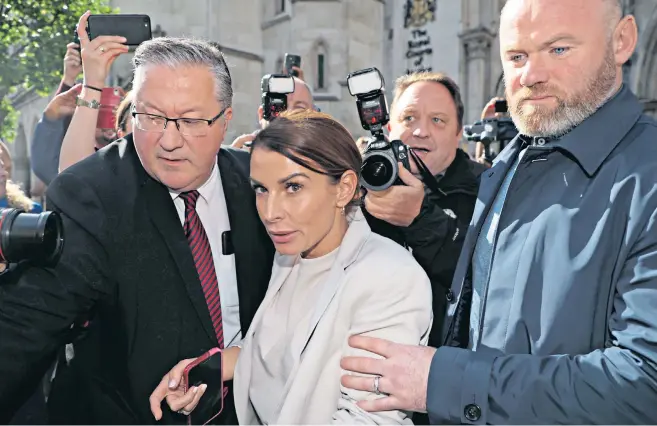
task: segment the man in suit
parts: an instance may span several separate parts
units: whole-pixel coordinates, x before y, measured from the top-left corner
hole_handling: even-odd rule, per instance
[[[433,424],[651,424],[657,421],[657,239],[657,122],[642,114],[642,106],[623,82],[622,66],[631,56],[637,43],[637,28],[633,16],[623,16],[618,0],[508,0],[500,20],[500,43],[509,111],[521,134],[498,156],[492,169],[484,173],[473,217],[450,291],[454,294],[443,332],[443,346],[437,349],[396,345],[380,340],[353,337],[351,345],[383,355],[386,360],[346,359],[341,363],[344,369],[380,375],[380,389],[391,396],[362,406],[369,410],[405,409],[428,412]],[[342,383],[355,389],[372,388],[372,379],[345,377]]]
[[[258,217],[248,178],[248,154],[220,148],[232,113],[231,78],[221,52],[206,42],[183,39],[161,38],[144,43],[134,52],[134,134],[114,143],[59,175],[48,188],[48,204],[62,215],[65,229],[65,246],[61,260],[54,269],[28,268],[16,283],[0,287],[0,421],[6,420],[34,390],[59,348],[75,339],[75,356],[64,373],[56,377],[49,403],[56,406],[57,422],[119,424],[150,424],[149,396],[162,377],[177,360],[198,356],[211,348],[239,344],[267,290],[273,256],[272,244]],[[237,422],[231,402],[217,421],[231,425]],[[165,423],[183,423],[185,415],[164,410]],[[90,322],[82,337],[70,335],[86,320]],[[78,108],[94,107],[81,99]],[[74,397],[65,397],[72,389],[77,391]],[[103,82],[84,82],[91,87]],[[104,49],[90,42],[89,48]]]

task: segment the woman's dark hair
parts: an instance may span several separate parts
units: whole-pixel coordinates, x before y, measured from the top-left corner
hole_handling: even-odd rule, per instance
[[[116,118],[115,126],[116,130],[121,130],[126,133],[126,127],[127,121],[130,116],[132,105],[133,92],[129,91],[125,96],[119,105],[117,109],[115,114]]]
[[[347,129],[328,114],[310,110],[294,110],[284,112],[270,123],[266,128],[259,132],[252,144],[252,150],[263,148],[279,153],[298,164],[317,173],[330,177],[334,184],[337,184],[345,171],[350,170],[354,171],[359,179],[362,163],[362,158],[355,142]],[[358,187],[349,206],[357,204],[356,198],[359,191]]]

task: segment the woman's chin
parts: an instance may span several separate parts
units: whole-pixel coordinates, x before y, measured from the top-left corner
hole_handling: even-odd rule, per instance
[[[282,255],[293,256],[300,254],[302,250],[294,244],[288,243],[274,243],[274,244],[276,251]]]

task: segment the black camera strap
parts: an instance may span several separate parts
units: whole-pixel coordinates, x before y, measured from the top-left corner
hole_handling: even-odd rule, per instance
[[[417,166],[423,181],[430,189],[434,193],[442,197],[447,195],[444,191],[440,189],[437,179],[431,173],[428,168],[424,163],[414,151],[413,149],[409,149],[411,157],[415,162]]]

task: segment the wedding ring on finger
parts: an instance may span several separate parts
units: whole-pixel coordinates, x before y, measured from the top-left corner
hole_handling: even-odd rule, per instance
[[[104,46],[100,46],[99,49],[103,54],[105,51],[106,50]]]
[[[382,394],[379,388],[381,376],[375,376],[374,379],[373,388],[374,392],[376,395],[380,395]]]

